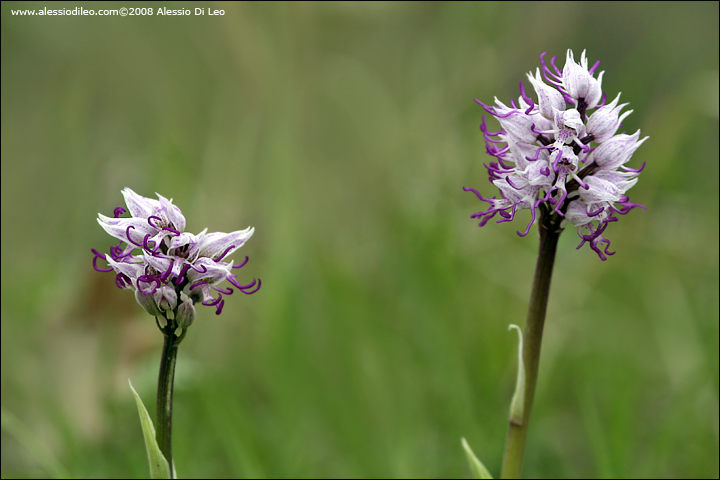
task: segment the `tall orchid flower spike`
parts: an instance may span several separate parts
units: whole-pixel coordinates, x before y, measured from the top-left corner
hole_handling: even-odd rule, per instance
[[[93,267],[100,272],[115,272],[115,283],[119,288],[132,290],[137,301],[145,311],[154,316],[165,340],[161,362],[157,402],[157,444],[169,465],[173,466],[171,450],[172,395],[174,371],[178,345],[197,316],[196,305],[214,307],[217,316],[223,311],[224,297],[233,294],[235,289],[249,295],[258,291],[262,284],[258,278],[244,285],[233,271],[246,265],[249,259],[247,255],[238,265],[230,257],[254,235],[253,227],[229,233],[203,231],[196,235],[185,231],[186,221],[181,211],[172,201],[158,194],[158,200],[144,197],[126,187],[122,192],[127,208],[115,207],[112,218],[99,213],[98,222],[105,231],[120,242],[104,254],[93,248]],[[226,280],[231,286],[219,286]],[[149,459],[153,455],[148,446]]]
[[[540,245],[528,316],[522,342],[522,362],[518,369],[524,379],[514,397],[508,437],[502,471],[502,478],[519,478],[529,417],[537,380],[540,348],[557,243],[561,233],[568,226],[575,227],[581,240],[578,249],[587,243],[602,261],[615,252],[609,251],[610,242],[604,235],[609,225],[640,205],[630,201],[626,192],[636,184],[645,164],[638,168],[626,166],[632,156],[648,137],[641,138],[639,130],[632,135],[617,132],[632,110],[621,112],[629,104],[620,102],[620,93],[608,104],[602,89],[603,72],[596,76],[599,61],[589,68],[585,50],[577,63],[572,51],[568,50],[564,67],[560,69],[555,66],[555,56],[546,64],[544,52],[540,57],[542,67],[527,76],[536,93],[537,101],[527,94],[524,85],[520,83],[520,97],[506,105],[496,98],[494,106],[475,100],[500,123],[500,129],[494,132],[488,127],[484,115],[480,129],[483,133],[487,152],[494,159],[486,165],[490,181],[499,191],[499,196],[485,197],[475,188],[463,187],[489,205],[488,209],[472,214],[481,227],[498,215],[497,223],[512,221],[519,210],[530,209],[531,220],[517,235],[526,236],[533,224],[538,223]]]
[[[603,261],[615,252],[608,251],[610,242],[602,235],[609,224],[636,207],[646,208],[631,201],[625,194],[644,167],[633,169],[625,166],[635,151],[648,137],[639,140],[640,131],[632,135],[617,133],[621,123],[632,111],[620,113],[627,103],[618,105],[620,94],[609,104],[599,104],[604,97],[601,87],[602,73],[595,79],[594,74],[600,62],[589,68],[584,50],[579,64],[575,62],[573,54],[569,49],[563,70],[555,68],[555,57],[547,64],[541,55],[542,70],[527,75],[538,97],[537,103],[527,96],[521,82],[521,97],[509,107],[496,99],[496,106],[489,106],[479,101],[486,111],[498,119],[502,129],[492,133],[483,121],[481,128],[485,137],[487,153],[496,159],[487,166],[492,183],[499,188],[502,199],[484,197],[474,188],[463,188],[489,204],[490,208],[472,215],[483,226],[498,213],[502,217],[498,222],[512,220],[518,210],[531,209],[531,223],[519,234],[524,236],[538,219],[537,213],[553,217],[547,220],[560,229],[573,224],[582,240],[579,247],[587,242]],[[597,178],[610,183],[616,188],[605,185],[604,191],[614,191],[614,195],[587,195],[588,190],[598,185]],[[528,171],[528,165],[535,167]]]

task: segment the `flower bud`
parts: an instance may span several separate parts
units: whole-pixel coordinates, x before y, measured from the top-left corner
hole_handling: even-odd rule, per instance
[[[587,68],[587,59],[583,50],[580,64],[576,63],[572,51],[568,49],[566,62],[562,74],[563,85],[569,96],[576,101],[583,99],[589,109],[596,106],[602,97],[601,84],[603,73],[602,71],[596,80]]]
[[[156,290],[153,295],[158,309],[164,312],[168,319],[172,319],[174,315],[174,311],[177,304],[177,294],[172,287],[164,285]]]
[[[549,120],[553,120],[555,110],[563,111],[565,108],[565,101],[562,95],[558,90],[547,85],[542,80],[539,68],[538,67],[534,78],[530,72],[527,75],[535,90],[538,96],[540,114],[545,118]]]
[[[505,117],[498,117],[501,126],[515,141],[523,143],[534,143],[537,139],[537,134],[532,131],[533,121],[529,116],[523,115],[521,111],[517,110],[516,112]]]
[[[577,226],[581,226],[590,223],[594,218],[587,216],[587,206],[583,201],[579,200],[572,200],[569,204],[565,214],[565,219],[569,221],[572,225]]]
[[[146,312],[153,316],[158,316],[160,312],[159,311],[156,303],[154,298],[154,294],[146,294],[142,293],[140,289],[135,289],[135,296],[137,301]]]
[[[627,162],[635,151],[648,137],[638,141],[640,131],[638,130],[635,134],[631,135],[623,134],[616,135],[600,145],[592,154],[592,159],[600,168],[611,170],[619,167]]]
[[[612,102],[602,107],[592,114],[588,120],[587,129],[587,133],[594,135],[594,141],[601,144],[611,138],[615,133],[621,122],[634,111],[632,110],[625,112],[619,117],[620,112],[628,103],[617,106],[620,96],[620,92]]]
[[[180,295],[181,299],[181,303],[178,307],[178,314],[176,320],[178,327],[183,329],[187,328],[192,324],[194,320],[196,315],[196,311],[193,303],[189,296],[182,292]]]
[[[580,188],[579,191],[580,197],[588,204],[592,204],[600,202],[616,202],[620,200],[621,193],[619,189],[614,183],[604,179],[593,176],[587,176],[584,180],[589,187],[589,189]]]

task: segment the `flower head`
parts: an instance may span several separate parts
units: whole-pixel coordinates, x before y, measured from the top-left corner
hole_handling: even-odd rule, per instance
[[[636,207],[644,207],[629,200],[626,193],[635,183],[644,166],[636,169],[625,166],[635,151],[648,137],[641,139],[639,131],[631,135],[616,133],[621,123],[633,110],[621,113],[627,103],[619,104],[620,94],[607,105],[601,87],[603,71],[595,78],[598,61],[590,69],[584,50],[579,63],[575,61],[572,51],[568,50],[565,66],[559,70],[555,65],[556,56],[547,64],[541,54],[542,70],[528,73],[528,78],[537,95],[537,103],[526,94],[524,86],[520,83],[521,96],[508,107],[497,99],[493,107],[476,100],[489,113],[498,119],[502,130],[493,133],[489,130],[484,117],[480,128],[484,135],[487,153],[497,160],[486,165],[492,183],[499,188],[501,197],[484,198],[475,188],[465,188],[489,204],[490,208],[472,215],[483,226],[496,215],[501,215],[498,223],[512,220],[519,209],[530,209],[532,218],[526,229],[518,235],[525,236],[536,219],[536,213],[555,216],[562,228],[568,223],[575,225],[582,240],[578,248],[587,242],[603,261],[615,252],[608,252],[609,240],[601,236],[609,224]]]
[[[98,223],[110,235],[121,241],[110,249],[110,254],[104,254],[92,249],[95,256],[92,263],[97,271],[115,271],[118,288],[133,290],[139,304],[149,313],[164,322],[169,321],[184,329],[194,322],[196,314],[195,305],[198,301],[204,306],[215,306],[217,315],[221,313],[224,303],[223,295],[233,294],[233,287],[222,288],[217,285],[226,280],[234,287],[246,294],[255,293],[261,286],[260,279],[255,280],[243,286],[231,270],[245,266],[249,257],[237,265],[231,260],[225,260],[241,247],[253,234],[253,228],[227,233],[203,231],[196,235],[185,231],[186,221],[180,209],[169,200],[158,194],[158,200],[143,197],[126,187],[122,192],[128,209],[116,207],[113,218],[98,214]],[[104,268],[97,264],[98,259],[106,260],[108,267]],[[119,217],[128,212],[130,217]]]

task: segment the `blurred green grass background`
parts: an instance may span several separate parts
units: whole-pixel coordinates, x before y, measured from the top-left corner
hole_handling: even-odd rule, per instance
[[[257,228],[242,253],[251,257],[240,278],[262,277],[263,287],[257,295],[228,297],[222,316],[203,308],[181,347],[175,398],[174,453],[181,477],[469,477],[460,439],[463,435],[492,472],[499,473],[516,362],[516,337],[507,324],[524,323],[538,236],[517,237],[530,215],[525,211],[515,222],[479,228],[469,216],[484,207],[463,185],[494,196],[482,163],[489,161],[478,126],[484,112],[472,99],[509,101],[543,52],[563,58],[568,47],[602,62],[604,92],[612,99],[619,90],[634,112],[623,125],[651,137],[634,156],[632,166],[648,165],[630,196],[649,210],[636,210],[607,229],[617,254],[603,263],[569,231],[561,238],[549,307],[541,369],[524,469],[527,477],[718,478],[718,3],[308,3],[238,4],[82,3],[83,8],[153,7],[225,9],[222,17],[17,17],[10,9],[76,7],[80,4],[2,2],[2,477],[141,478],[148,472],[136,408],[126,381],[130,377],[152,412],[162,337],[129,292],[116,289],[112,275],[93,271],[91,250],[114,244],[94,220],[123,202],[119,191],[127,185],[144,196],[172,196],[187,217],[189,231]]]

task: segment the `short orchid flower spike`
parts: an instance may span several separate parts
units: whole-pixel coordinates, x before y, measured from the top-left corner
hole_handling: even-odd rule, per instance
[[[508,106],[496,99],[494,107],[476,100],[489,113],[498,119],[501,129],[492,133],[483,119],[480,129],[484,134],[487,153],[496,158],[486,166],[490,180],[500,191],[500,197],[485,198],[474,188],[463,188],[489,204],[489,209],[471,215],[480,220],[481,227],[497,214],[501,217],[498,223],[512,220],[519,209],[530,209],[532,220],[519,235],[526,236],[535,220],[537,211],[557,217],[557,224],[563,229],[569,224],[575,226],[581,239],[578,249],[587,242],[602,260],[615,253],[608,250],[610,242],[603,235],[609,224],[618,220],[616,214],[624,215],[634,208],[644,206],[631,202],[626,193],[636,182],[645,165],[637,169],[626,166],[635,151],[648,137],[640,138],[640,130],[633,134],[618,133],[621,123],[633,110],[620,113],[627,103],[620,104],[620,94],[609,104],[601,88],[603,72],[595,76],[599,61],[589,68],[585,50],[577,63],[572,51],[568,50],[564,67],[557,69],[554,56],[548,64],[544,59],[545,52],[539,57],[543,68],[527,74],[537,96],[537,103],[526,92],[521,81],[519,98]],[[146,228],[150,240],[159,234]]]
[[[105,272],[114,271],[116,275],[116,283],[119,288],[133,290],[137,301],[149,313],[155,316],[163,328],[169,321],[184,330],[194,321],[196,314],[195,305],[214,306],[218,315],[222,312],[224,304],[223,295],[233,294],[233,287],[246,295],[259,291],[262,282],[257,278],[244,285],[239,282],[232,270],[242,268],[249,260],[247,256],[239,265],[228,259],[255,233],[253,228],[227,233],[216,232],[208,233],[206,229],[196,235],[185,231],[186,221],[180,209],[170,200],[158,194],[158,200],[143,197],[126,187],[122,192],[127,208],[115,207],[113,218],[99,214],[98,223],[109,234],[119,240],[118,244],[111,247],[108,255],[92,249],[94,254],[93,265],[96,270]],[[232,285],[225,288],[218,285],[225,280]],[[107,266],[98,265],[98,260],[106,261]],[[128,212],[130,217],[120,217]]]

